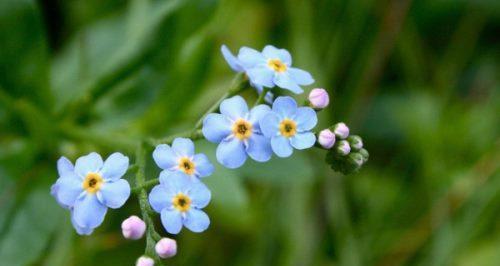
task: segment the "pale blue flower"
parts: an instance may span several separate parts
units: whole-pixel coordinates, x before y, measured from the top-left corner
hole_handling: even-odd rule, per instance
[[[241,63],[237,57],[235,57],[225,45],[221,45],[221,51],[223,55],[224,58],[229,65],[232,70],[238,73],[246,72],[246,70]],[[250,85],[255,88],[259,95],[261,94],[263,90],[263,86],[258,84],[253,83],[252,80],[249,80]],[[268,103],[272,103],[274,97],[272,93],[268,92],[265,97],[265,99]]]
[[[309,107],[298,107],[296,102],[292,97],[287,96],[283,97],[278,97],[273,104],[272,111],[264,116],[259,122],[262,131],[265,136],[271,139],[271,147],[275,154],[280,157],[289,157],[293,152],[293,148],[301,150],[309,148],[313,146],[316,140],[315,134],[310,131],[317,125],[317,116],[315,111]]]
[[[181,171],[191,177],[201,178],[209,176],[214,172],[214,167],[205,154],[195,154],[195,148],[192,140],[185,138],[175,138],[171,146],[164,144],[158,145],[153,152],[153,159],[160,168],[169,171]]]
[[[210,191],[202,182],[197,179],[192,179],[182,172],[176,172],[162,171],[159,178],[160,184],[154,187],[149,195],[149,202],[152,208],[160,214],[161,221],[166,231],[172,234],[178,234],[181,230],[183,226],[194,232],[201,232],[206,230],[210,224],[210,220],[206,213],[201,210],[208,205],[211,197]]]
[[[91,153],[81,157],[76,162],[74,167],[66,157],[61,157],[58,161],[58,169],[59,177],[55,184],[51,187],[51,193],[62,207],[70,210],[72,223],[79,234],[90,234],[97,227],[101,224],[104,219],[108,207],[113,209],[121,207],[126,201],[130,195],[130,186],[128,182],[121,178],[127,171],[129,163],[129,158],[119,153],[115,153],[109,156],[104,163],[99,153]]]
[[[249,111],[245,100],[240,96],[234,96],[223,101],[220,106],[220,110],[221,114],[214,113],[207,115],[203,122],[203,126],[202,130],[203,134],[208,141],[219,144],[217,148],[216,155],[218,162],[229,168],[237,168],[243,165],[247,158],[247,155],[259,162],[264,162],[269,160],[272,154],[269,139],[263,136],[258,121],[266,114],[271,111],[268,105],[260,105],[256,106]]]
[[[308,72],[297,68],[292,67],[292,59],[290,53],[284,49],[279,49],[271,45],[266,45],[261,53],[253,49],[245,47],[241,48],[238,55],[238,63],[246,72],[246,73],[253,84],[259,85],[271,88],[275,86],[292,91],[297,94],[303,93],[303,89],[299,86],[312,84],[314,80]]]

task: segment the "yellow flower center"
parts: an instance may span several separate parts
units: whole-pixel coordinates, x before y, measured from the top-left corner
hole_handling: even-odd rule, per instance
[[[88,173],[86,176],[84,181],[83,182],[83,188],[89,193],[96,193],[100,188],[103,182],[103,179],[99,174],[95,173]]]
[[[194,173],[195,169],[195,165],[193,161],[187,157],[182,157],[179,161],[179,168],[184,172],[189,175],[191,175]]]
[[[191,205],[191,199],[186,195],[182,193],[179,193],[172,198],[173,207],[182,212],[185,212],[189,210]]]
[[[292,120],[288,119],[285,119],[281,121],[279,128],[281,135],[282,135],[287,138],[292,137],[296,134],[296,122]]]
[[[238,139],[243,140],[247,139],[251,136],[252,132],[252,124],[247,121],[243,119],[238,119],[233,125],[232,132],[233,130],[233,133]]]
[[[277,72],[283,72],[287,70],[287,67],[281,60],[277,59],[272,59],[268,60],[268,66],[272,69]]]

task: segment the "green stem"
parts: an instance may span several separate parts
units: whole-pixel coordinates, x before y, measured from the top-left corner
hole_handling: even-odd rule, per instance
[[[204,119],[208,114],[216,112],[219,108],[220,105],[222,101],[237,94],[242,91],[247,87],[246,84],[246,79],[244,74],[243,73],[239,73],[233,80],[229,89],[223,96],[204,113],[200,118],[195,125],[195,129],[197,129],[201,128]]]
[[[175,138],[183,137],[184,138],[189,138],[193,140],[197,140],[202,138],[203,136],[202,131],[199,129],[195,129],[193,130],[187,131],[167,136],[163,138],[159,139],[151,139],[146,142],[150,145],[155,146],[161,144],[171,144]]]
[[[136,153],[136,164],[138,168],[136,175],[136,184],[138,187],[138,196],[139,204],[143,218],[143,219],[147,226],[146,242],[145,255],[155,259],[156,265],[163,265],[160,259],[157,255],[155,251],[155,243],[159,240],[160,236],[155,230],[153,221],[150,215],[149,216],[150,210],[146,189],[143,187],[146,183],[145,179],[146,153],[144,147],[144,143],[140,143],[137,148]]]
[[[147,189],[146,190],[158,184],[159,184],[159,180],[160,179],[156,178],[144,182],[140,185],[132,189],[132,193],[140,193],[143,189]]]
[[[258,98],[254,104],[254,106],[258,106],[257,105],[265,103],[265,97],[270,90],[271,90],[270,88],[266,88],[264,87],[262,92],[260,94]]]

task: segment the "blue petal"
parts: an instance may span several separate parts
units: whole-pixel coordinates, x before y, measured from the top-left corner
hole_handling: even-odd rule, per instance
[[[260,118],[259,124],[261,131],[265,137],[270,138],[277,135],[279,131],[279,124],[281,120],[279,116],[274,112],[271,112],[267,114],[261,119]]]
[[[161,144],[157,146],[153,152],[153,158],[157,165],[162,169],[170,169],[173,167],[177,166],[178,162],[177,161],[178,157],[172,149],[171,147],[165,144]]]
[[[209,176],[213,173],[215,169],[214,167],[205,154],[196,154],[193,159],[195,166],[196,171],[200,178],[201,177],[205,177]]]
[[[187,195],[191,198],[193,206],[200,209],[206,207],[210,201],[211,197],[211,193],[209,189],[201,182],[193,182],[191,187]]]
[[[128,169],[129,163],[129,158],[120,153],[117,152],[110,155],[105,161],[101,171],[102,175],[103,178],[108,181],[114,181],[119,179],[125,174]]]
[[[176,210],[172,210],[164,209],[161,212],[161,221],[163,225],[167,232],[173,234],[177,234],[181,231],[182,227],[182,218],[181,213]]]
[[[57,180],[56,185],[56,197],[57,201],[64,205],[72,207],[80,194],[84,191],[82,186],[82,182],[79,177],[76,176],[76,174],[67,174],[66,176]]]
[[[164,209],[169,208],[172,206],[172,200],[171,202],[172,197],[176,194],[168,192],[167,189],[162,185],[156,185],[158,186],[153,187],[149,195],[149,202],[151,206],[155,211],[159,213]]]
[[[71,207],[61,202],[58,197],[59,184],[58,183],[54,183],[51,187],[50,190],[50,194],[55,198],[57,202],[62,208],[68,209]]]
[[[280,59],[280,61],[284,63],[288,66],[290,66],[292,62],[292,59],[290,53],[285,49],[279,49],[271,45],[268,45],[264,47],[262,54],[268,59]]]
[[[191,180],[189,176],[182,172],[177,171],[173,172],[166,170],[165,170],[160,173],[160,175],[159,179],[161,184],[166,188],[169,193],[174,193],[187,191],[189,188],[191,184]]]
[[[200,210],[195,209],[191,209],[186,213],[186,217],[184,221],[184,225],[190,230],[197,233],[205,231],[209,226],[210,222],[208,215],[204,212]]]
[[[264,116],[270,112],[271,112],[271,110],[269,106],[263,104],[254,107],[251,109],[249,119],[247,120],[253,124],[259,126],[258,123]]]
[[[115,209],[121,207],[126,201],[130,195],[130,186],[128,182],[124,179],[120,179],[114,182],[107,182],[102,185],[98,193],[98,197],[102,204],[106,205],[107,207]]]
[[[73,173],[74,171],[74,167],[72,163],[67,158],[63,156],[64,157],[60,157],[57,163],[57,168],[59,176],[60,177],[62,177],[69,173]]]
[[[207,140],[214,143],[218,143],[231,134],[231,123],[226,116],[219,114],[215,114],[213,113],[206,116],[203,123],[202,133]]]
[[[268,161],[271,157],[272,155],[272,151],[270,143],[270,139],[265,137],[265,136],[258,134],[252,134],[252,135],[249,139],[248,146],[246,150],[249,156],[254,160],[260,162],[264,162]]]
[[[234,120],[245,117],[245,116],[248,112],[248,108],[247,104],[243,98],[241,96],[237,95],[237,96],[232,97],[225,100],[220,104],[220,113]]]
[[[100,155],[94,152],[91,153],[85,156],[83,156],[77,159],[75,165],[75,171],[79,176],[84,177],[90,172],[92,172],[96,173],[100,170],[103,165],[103,161]]]
[[[239,167],[243,165],[246,160],[247,156],[245,150],[243,142],[235,138],[230,139],[222,141],[218,146],[216,152],[216,157],[219,163],[228,168],[234,169]]]
[[[271,143],[272,149],[277,156],[282,157],[288,157],[293,153],[293,149],[290,143],[289,139],[286,138],[282,136],[276,136],[271,139]]]
[[[295,120],[297,124],[297,128],[299,132],[308,131],[312,129],[316,126],[318,120],[317,119],[317,115],[315,111],[312,108],[308,107],[299,107],[297,110],[294,121]]]
[[[249,69],[259,64],[265,64],[266,61],[263,55],[259,52],[253,49],[247,47],[243,47],[239,49],[238,60],[239,60],[244,69]]]
[[[244,69],[240,62],[229,50],[226,45],[222,45],[221,47],[221,51],[224,58],[231,68],[233,70],[236,72],[243,72],[244,70]]]
[[[287,89],[296,94],[301,94],[304,90],[299,86],[295,80],[290,77],[288,72],[284,72],[282,73],[278,73],[278,74],[274,76],[274,78],[273,82],[278,86],[284,89]]]
[[[71,221],[73,226],[79,235],[89,235],[93,232],[93,228],[87,227],[82,227],[77,224],[74,218],[74,215],[72,210],[71,213]]]
[[[297,84],[302,85],[309,85],[315,82],[314,81],[314,80],[310,73],[306,71],[296,68],[289,67],[287,71],[289,74],[289,75]]]
[[[274,101],[273,105],[272,110],[281,116],[282,120],[284,118],[293,118],[296,113],[297,109],[297,104],[295,100],[292,97],[288,96],[280,96]]]
[[[298,133],[294,136],[290,138],[290,142],[293,147],[300,150],[305,149],[312,147],[315,143],[316,139],[316,137],[313,133],[309,132],[305,132],[307,133]]]
[[[195,149],[194,144],[192,140],[187,138],[175,138],[172,144],[172,149],[178,154],[182,156],[186,156],[190,157],[194,155]]]
[[[100,203],[97,198],[96,194],[87,193],[87,194],[78,198],[75,203],[73,212],[75,221],[80,227],[95,228],[100,225],[103,221],[107,210],[107,207]]]
[[[274,71],[265,65],[260,65],[253,68],[247,70],[247,74],[251,82],[258,85],[269,87],[273,87],[275,86],[274,79],[275,75],[275,71]]]

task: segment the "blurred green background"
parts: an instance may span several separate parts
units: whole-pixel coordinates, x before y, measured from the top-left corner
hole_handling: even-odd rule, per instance
[[[74,159],[90,151],[97,151],[106,156],[117,150],[133,156],[133,143],[139,138],[163,136],[190,128],[204,111],[224,93],[234,75],[224,61],[219,51],[221,44],[227,44],[234,53],[241,45],[260,49],[268,43],[291,51],[296,66],[310,71],[317,81],[313,86],[329,89],[332,105],[321,113],[319,129],[344,120],[351,128],[351,132],[361,135],[370,154],[370,160],[359,173],[345,176],[332,172],[324,162],[325,151],[315,150],[296,152],[292,158],[273,160],[265,165],[249,162],[241,169],[230,171],[217,165],[217,172],[206,180],[214,196],[207,210],[212,222],[208,231],[198,235],[185,230],[177,237],[180,252],[166,265],[499,265],[500,261],[500,59],[500,2],[495,0],[311,0],[252,1],[248,0],[147,1],[101,0],[0,0],[0,265],[133,265],[143,251],[144,241],[125,241],[121,235],[120,224],[123,219],[139,212],[136,198],[132,197],[122,209],[108,212],[105,222],[89,237],[77,236],[70,223],[69,214],[60,208],[49,194],[49,186],[57,179],[56,160],[61,155]],[[213,157],[215,145],[199,140],[197,148]],[[151,161],[147,170],[150,179],[159,173]],[[249,90],[245,95],[249,100],[256,97]]]

